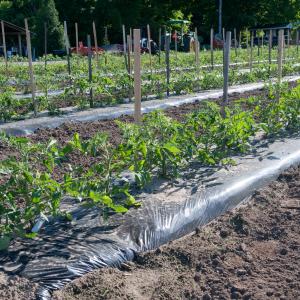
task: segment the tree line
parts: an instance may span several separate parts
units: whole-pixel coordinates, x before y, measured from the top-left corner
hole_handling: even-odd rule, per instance
[[[107,26],[109,42],[119,44],[122,40],[122,33],[121,26],[144,28],[149,23],[155,38],[159,27],[164,26],[169,19],[174,18],[187,19],[191,21],[191,29],[197,26],[199,34],[207,34],[212,26],[217,30],[219,0],[92,0],[37,0],[33,1],[27,0],[16,0],[10,1],[0,0],[0,18],[18,25],[24,27],[24,18],[28,18],[30,27],[33,33],[33,45],[42,52],[43,47],[44,23],[48,23],[49,51],[63,47],[63,21],[68,21],[70,41],[73,46],[75,41],[74,23],[77,22],[79,26],[79,39],[85,42],[87,34],[92,34],[92,20],[96,23],[100,45],[104,40],[104,28]],[[224,27],[231,31],[234,27],[238,30],[260,24],[269,24],[291,22],[300,20],[300,0],[258,0],[254,1],[244,0],[223,0],[222,18]]]

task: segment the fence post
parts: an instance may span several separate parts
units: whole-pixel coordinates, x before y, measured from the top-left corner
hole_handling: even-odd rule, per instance
[[[68,70],[69,76],[71,73],[70,56],[70,46],[68,36],[67,27],[67,23],[68,22],[64,21],[64,32],[65,44],[67,56]]]
[[[170,87],[169,89],[170,79],[170,35],[166,35],[165,38],[165,51],[166,67],[166,71],[167,89],[167,97],[169,97],[170,93]]]
[[[32,99],[34,110],[34,116],[37,116],[37,106],[35,98],[35,84],[33,71],[32,56],[31,42],[30,33],[28,26],[28,22],[26,18],[24,21],[25,22],[26,40],[27,44],[27,48],[29,67],[30,79],[31,85]]]
[[[76,53],[78,56],[79,52],[79,46],[78,48],[79,44],[78,31],[78,25],[79,24],[75,23],[75,31],[76,45]]]
[[[140,39],[141,35],[140,33],[140,29],[134,29],[134,90],[135,104],[134,119],[137,124],[141,123],[141,66]]]
[[[94,106],[93,99],[93,90],[91,84],[92,86],[92,58],[91,43],[91,39],[90,35],[87,35],[87,39],[88,53],[88,77],[90,85],[90,107],[92,108]]]
[[[215,29],[211,28],[210,35],[210,44],[211,60],[211,67],[213,71],[214,68],[214,48],[213,44],[214,36],[214,30]]]
[[[97,34],[95,22],[93,20],[93,30],[94,42],[96,53],[96,64],[98,68],[99,65],[99,60],[98,47]]]
[[[1,21],[2,36],[3,48],[5,62],[6,74],[8,70],[7,52],[6,45],[5,30],[4,21]]]
[[[226,33],[226,39],[224,55],[224,59],[223,76],[224,80],[223,87],[223,98],[221,112],[223,117],[225,117],[225,106],[229,105],[228,104],[228,89],[229,73],[230,57],[231,37],[231,32],[229,31],[227,32]]]

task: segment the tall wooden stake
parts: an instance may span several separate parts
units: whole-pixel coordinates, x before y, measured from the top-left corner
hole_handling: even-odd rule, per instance
[[[76,45],[76,53],[78,56],[79,52],[79,45],[78,30],[78,23],[75,23],[75,31]]]
[[[31,84],[32,100],[33,105],[34,109],[34,116],[37,116],[37,106],[35,98],[35,83],[33,71],[32,54],[31,43],[30,32],[28,27],[28,23],[27,19],[24,20],[25,24],[26,37],[27,47],[28,58],[29,68],[30,80]]]
[[[47,29],[48,31],[47,27],[47,23],[45,21],[44,26],[44,58],[45,70],[47,70]]]
[[[19,56],[22,56],[22,38],[20,33],[18,33],[18,46],[19,50],[18,48],[19,52]]]
[[[199,54],[200,48],[197,32],[197,28],[195,28],[195,47],[196,63],[197,80],[197,88],[199,92],[200,90],[200,80],[199,76],[200,70],[200,63]]]
[[[253,31],[251,31],[251,35],[250,48],[250,59],[249,64],[250,72],[252,72],[252,68],[253,56],[253,52],[254,40]]]
[[[210,35],[210,44],[211,60],[211,67],[213,71],[214,68],[214,48],[213,44],[214,36],[214,30],[215,29],[211,28]]]
[[[170,35],[166,35],[165,38],[165,50],[166,68],[166,72],[167,90],[167,97],[169,97],[170,93],[170,86],[169,88],[170,82]]]
[[[175,30],[175,39],[174,43],[175,47],[175,52],[176,64],[177,62],[177,54],[178,50],[177,35],[177,30]]]
[[[228,90],[229,72],[230,58],[231,38],[231,33],[229,30],[226,34],[225,52],[224,59],[223,76],[224,80],[223,87],[223,97],[222,108],[221,112],[223,117],[225,117],[225,106],[229,105],[228,104]]]
[[[296,43],[297,55],[299,51],[299,29],[297,29],[296,34]]]
[[[159,28],[159,65],[161,62],[161,42],[162,36],[161,32],[162,32],[161,28]]]
[[[124,57],[125,67],[126,68],[128,73],[130,73],[129,70],[127,62],[127,52],[126,37],[126,32],[125,25],[122,25],[123,42],[123,53]]]
[[[140,29],[134,29],[134,92],[135,102],[134,119],[136,123],[140,124],[141,122],[141,63],[140,44],[140,40],[141,36]]]
[[[5,33],[5,30],[4,21],[1,21],[2,36],[3,48],[5,62],[6,74],[8,70],[7,52],[6,43]]]
[[[91,39],[90,35],[87,35],[87,39],[88,53],[88,75],[90,86],[92,83],[92,58],[91,43]],[[94,106],[93,99],[93,90],[91,86],[90,87],[90,107],[92,108]]]
[[[237,56],[237,37],[236,28],[234,28],[234,42],[235,56]]]
[[[150,27],[148,23],[147,28],[147,43],[148,41],[147,45],[149,53],[149,56],[150,70],[152,76],[152,60],[151,45],[151,38]]]
[[[98,68],[99,66],[99,57],[98,48],[99,50],[98,46],[97,33],[95,22],[93,20],[93,32],[94,42],[96,54],[96,64]]]
[[[127,40],[128,52],[127,50],[128,61],[127,66],[128,64],[128,74],[131,74],[131,44],[132,46],[131,36],[129,35],[127,35]]]
[[[67,24],[65,20],[64,23],[64,34],[65,44],[67,56],[68,72],[69,76],[71,73],[70,56],[70,47],[69,42],[67,28]]]
[[[269,69],[270,69],[272,61],[272,38],[273,40],[272,28],[269,32]]]
[[[282,68],[283,56],[284,38],[284,32],[281,28],[281,30],[279,30],[278,43],[278,83],[281,84],[282,76]]]

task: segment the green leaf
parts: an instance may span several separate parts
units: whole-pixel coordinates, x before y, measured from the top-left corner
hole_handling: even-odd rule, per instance
[[[5,236],[1,236],[0,239],[0,251],[5,250],[8,248],[11,240],[11,237],[6,235]]]
[[[25,236],[27,238],[33,239],[33,238],[37,237],[37,233],[32,232],[30,233],[26,233]]]
[[[167,143],[162,147],[174,155],[176,155],[182,152],[181,151],[181,150],[173,144],[171,143]]]
[[[112,205],[111,208],[117,213],[125,213],[129,210],[128,209],[121,205]]]

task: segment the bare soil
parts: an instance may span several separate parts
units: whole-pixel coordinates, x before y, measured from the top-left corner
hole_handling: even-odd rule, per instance
[[[277,180],[266,187],[256,192],[251,199],[236,209],[221,216],[204,228],[198,229],[191,235],[170,243],[154,251],[137,255],[134,263],[130,262],[123,265],[121,269],[100,269],[90,273],[72,282],[63,289],[54,293],[53,299],[59,300],[128,299],[245,299],[300,299],[300,204],[300,167],[285,171]]]

